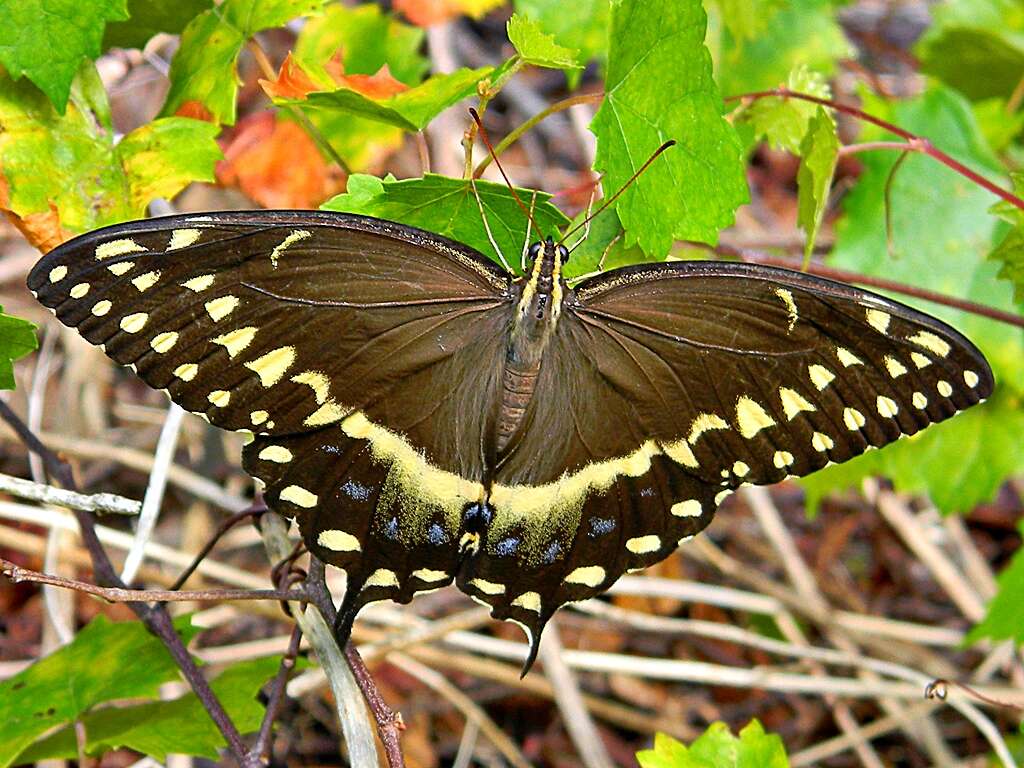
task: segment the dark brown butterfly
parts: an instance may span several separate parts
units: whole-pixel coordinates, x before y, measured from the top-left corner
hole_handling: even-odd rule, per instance
[[[472,249],[430,233],[386,221],[328,212],[258,211],[175,216],[114,226],[76,238],[45,256],[29,276],[29,287],[61,320],[181,405],[221,427],[256,434],[244,451],[244,467],[265,483],[267,503],[297,520],[310,551],[348,573],[338,632],[344,640],[360,607],[387,598],[402,602],[455,581],[460,589],[490,606],[493,616],[522,624],[530,636],[532,662],[542,628],[560,605],[602,593],[624,572],[654,564],[706,526],[723,498],[743,484],[767,484],[809,473],[918,431],[988,397],[994,384],[986,360],[967,339],[940,321],[878,295],[792,271],[733,263],[677,262],[622,268],[568,286],[560,273],[568,252],[550,240],[532,245],[529,273],[517,279]]]

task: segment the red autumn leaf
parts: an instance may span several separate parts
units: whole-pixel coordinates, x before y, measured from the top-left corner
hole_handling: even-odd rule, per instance
[[[226,158],[217,165],[216,175],[221,184],[237,187],[254,201],[268,208],[315,208],[324,200],[341,191],[343,178],[340,170],[327,164],[312,140],[297,123],[276,119],[273,112],[262,112],[245,118],[236,126],[230,139],[221,145]]]
[[[20,216],[13,211],[9,209],[10,201],[8,184],[0,168],[0,208],[12,224],[19,230],[29,243],[41,252],[46,253],[69,238],[71,234],[61,226],[59,213],[55,205],[50,201],[48,211],[33,213]]]
[[[408,89],[408,86],[394,78],[391,74],[387,64],[384,64],[374,75],[355,74],[351,75],[340,74],[336,75],[332,74],[339,86],[349,88],[362,94],[372,99],[384,99],[389,98]]]
[[[323,90],[321,86],[317,85],[299,64],[292,57],[289,52],[280,68],[278,75],[274,80],[259,79],[259,82],[265,93],[272,98],[293,99],[302,99],[311,92]]]
[[[215,120],[213,114],[201,102],[194,100],[190,100],[181,104],[175,112],[175,116],[184,117],[213,123]]]
[[[340,47],[327,63],[325,69],[338,87],[354,90],[372,99],[385,99],[408,89],[406,85],[395,79],[391,74],[387,64],[383,65],[377,73],[370,75],[360,74],[346,75]],[[283,63],[275,80],[259,80],[265,92],[272,98],[299,99],[305,98],[311,92],[324,90],[323,86],[316,83],[302,67],[292,57],[290,52]]]

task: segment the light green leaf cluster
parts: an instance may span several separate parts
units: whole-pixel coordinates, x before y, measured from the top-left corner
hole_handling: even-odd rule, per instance
[[[801,154],[801,147],[810,125],[821,107],[813,103],[798,99],[779,97],[769,97],[756,100],[738,118],[752,125],[755,139],[767,141],[773,148],[783,149],[795,154]],[[831,90],[824,75],[808,69],[805,65],[800,65],[789,73],[786,83],[788,90],[826,99],[831,98]]]
[[[13,362],[28,354],[37,348],[36,326],[32,323],[3,313],[4,308],[0,307],[0,389],[15,389],[15,383],[13,368]]]
[[[553,35],[545,33],[537,22],[532,21],[528,16],[513,14],[507,24],[507,33],[510,40],[524,62],[537,66],[558,69],[580,69],[581,65],[577,61],[577,52],[556,43]]]
[[[732,735],[727,726],[720,722],[714,723],[689,746],[661,733],[656,734],[654,749],[636,753],[641,768],[788,768],[789,764],[781,738],[777,735],[766,733],[758,721],[754,720],[741,730],[738,737]]]
[[[551,35],[556,44],[575,52],[575,62],[584,65],[595,59],[605,61],[608,47],[608,27],[610,16],[610,0],[572,0],[571,13],[567,13],[565,0],[512,0],[516,14],[529,18],[534,21],[542,32]],[[581,70],[571,69],[566,72],[569,87],[574,88],[578,85],[581,74]]]
[[[815,117],[811,120],[800,146],[800,165],[798,171],[798,225],[806,232],[805,257],[810,258],[825,212],[840,148],[834,120],[825,108],[818,106]]]

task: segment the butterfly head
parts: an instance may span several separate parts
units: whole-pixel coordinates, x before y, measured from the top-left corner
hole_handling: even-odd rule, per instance
[[[543,241],[539,241],[532,244],[528,250],[528,254],[531,265],[536,265],[538,261],[546,259],[553,272],[557,272],[568,261],[569,255],[568,249],[560,243],[556,243],[550,235]]]

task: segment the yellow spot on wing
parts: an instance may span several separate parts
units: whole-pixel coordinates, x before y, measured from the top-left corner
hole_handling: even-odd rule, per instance
[[[166,250],[170,251],[186,247],[196,242],[200,236],[200,230],[196,229],[177,229],[172,231],[172,235]]]
[[[448,579],[451,576],[445,571],[426,568],[423,568],[412,571],[411,575],[413,578],[417,578],[423,581],[432,583]]]
[[[924,354],[917,352],[910,352],[910,358],[918,369],[923,369],[932,363],[932,360]]]
[[[892,399],[881,395],[877,397],[876,404],[877,409],[880,415],[887,418],[891,418],[896,416],[899,410],[896,402]]]
[[[688,441],[692,446],[705,431],[723,429],[728,429],[729,425],[725,420],[714,414],[702,413],[693,420],[688,438]]]
[[[794,455],[788,452],[779,450],[774,453],[773,462],[776,468],[782,469],[786,467],[791,466],[794,462]]]
[[[135,252],[141,252],[147,249],[129,238],[123,238],[98,245],[95,251],[95,258],[99,260]]]
[[[597,587],[606,579],[606,573],[603,567],[594,565],[590,566],[578,567],[567,575],[564,579],[565,583],[574,584],[582,584],[591,587]]]
[[[812,412],[816,411],[816,407],[805,399],[804,397],[794,390],[786,387],[780,387],[779,394],[783,409],[787,419],[792,420],[802,411]]]
[[[361,551],[361,545],[358,539],[351,534],[341,530],[333,529],[321,531],[317,538],[317,543],[323,547],[334,551],[349,552],[356,552]]]
[[[736,461],[733,465],[732,472],[738,477],[744,477],[749,473],[750,469],[749,465],[742,461]]]
[[[273,350],[251,361],[244,363],[245,367],[255,372],[259,377],[263,386],[268,388],[279,382],[287,370],[294,362],[296,354],[295,346],[285,346]]]
[[[541,599],[539,594],[533,591],[529,591],[522,594],[515,598],[510,605],[534,612],[539,614],[541,610]]]
[[[308,417],[303,422],[304,426],[323,426],[340,420],[351,412],[332,400],[322,405]]]
[[[863,361],[858,357],[847,349],[843,347],[836,347],[837,358],[844,367],[849,367],[855,365],[862,365]]]
[[[158,282],[160,275],[160,271],[149,271],[132,279],[132,283],[139,292],[144,292],[150,288]]]
[[[69,294],[72,298],[77,299],[84,297],[90,291],[90,284],[85,282],[76,284],[70,291]]]
[[[240,302],[236,296],[230,295],[226,295],[210,301],[206,302],[205,309],[213,321],[218,322],[233,312]]]
[[[868,323],[880,333],[886,334],[892,317],[887,313],[883,311],[875,309],[866,309],[866,319]]]
[[[890,376],[895,379],[907,373],[907,368],[902,363],[891,356],[886,355],[883,360],[883,362]]]
[[[201,292],[211,287],[215,280],[214,274],[207,274],[192,278],[182,283],[182,287],[197,293]]]
[[[65,278],[68,272],[68,268],[63,264],[52,269],[49,274],[49,280],[51,283],[55,283],[59,282]]]
[[[314,494],[303,488],[297,485],[289,485],[280,492],[279,497],[282,501],[287,501],[304,508],[313,508],[318,502],[318,497]]]
[[[788,290],[780,288],[775,288],[774,292],[783,302],[786,305],[789,316],[788,327],[787,331],[792,331],[798,319],[798,310],[793,297],[792,293]]]
[[[671,510],[671,514],[678,517],[700,517],[702,514],[702,505],[698,500],[690,499],[672,505]]]
[[[469,581],[469,585],[474,587],[485,594],[490,595],[497,595],[504,594],[506,590],[505,585],[478,578],[476,578]]]
[[[846,407],[843,414],[844,422],[850,431],[855,431],[866,425],[866,420],[863,414],[855,408],[850,407]]]
[[[165,332],[159,334],[152,339],[150,345],[153,350],[161,354],[165,353],[174,347],[180,335],[176,332]]]
[[[399,583],[396,575],[394,571],[381,568],[376,570],[369,576],[364,584],[364,588],[375,587],[398,587]]]
[[[734,492],[730,489],[726,489],[721,491],[715,495],[714,500],[716,506],[721,504],[725,499]]]
[[[305,371],[292,377],[290,381],[300,384],[305,384],[311,387],[314,393],[315,399],[318,405],[322,405],[328,399],[330,387],[330,382],[327,376],[323,372],[317,371]]]
[[[752,438],[761,430],[776,424],[775,420],[769,415],[761,405],[746,395],[738,397],[736,405],[736,417],[739,430],[742,436],[748,439]],[[716,425],[707,428],[722,428],[726,426],[724,421],[712,415],[710,419],[716,419],[721,423],[721,427]],[[696,420],[691,430],[690,442],[693,443],[696,438],[692,435],[698,425]]]
[[[969,370],[965,370],[963,374],[964,380],[968,387],[975,388],[978,384],[980,380],[978,374],[973,371]]]
[[[808,369],[810,379],[814,386],[820,391],[829,385],[835,378],[836,375],[823,366],[818,364],[811,364]]]
[[[258,329],[252,326],[240,328],[212,339],[213,343],[224,346],[230,358],[234,358],[239,353],[250,345]]]
[[[628,539],[626,543],[626,549],[635,554],[645,554],[657,551],[661,548],[661,540],[659,536],[652,534]]]
[[[684,440],[666,444],[662,446],[663,452],[672,460],[684,466],[695,468],[699,467],[699,463],[692,451],[688,443]]]
[[[231,394],[229,391],[219,390],[215,390],[208,395],[208,399],[214,406],[224,408],[230,403]]]
[[[941,357],[946,357],[949,353],[951,349],[950,344],[938,336],[927,331],[920,331],[914,335],[907,337],[907,341],[909,341],[928,350]]]
[[[132,269],[135,265],[135,263],[131,261],[124,261],[115,263],[108,266],[108,271],[117,276],[123,275]]]
[[[294,230],[278,245],[274,248],[270,255],[272,266],[276,269],[278,265],[278,260],[286,249],[295,243],[311,236],[312,233],[306,230]]]
[[[267,411],[263,410],[257,410],[250,413],[251,422],[255,427],[265,422],[269,415]]]
[[[271,445],[262,449],[258,455],[259,460],[270,461],[277,463],[287,463],[293,460],[293,454],[289,449],[283,446]]]
[[[120,322],[120,328],[127,333],[136,333],[141,330],[147,323],[149,316],[147,313],[141,312],[125,316]]]
[[[918,391],[913,393],[912,400],[912,404],[921,411],[926,408],[928,402],[926,396]]]
[[[829,436],[819,432],[815,432],[812,437],[812,447],[817,451],[824,452],[834,447],[834,442]]]
[[[198,372],[198,365],[194,363],[187,363],[179,366],[173,371],[173,375],[182,380],[188,382],[195,378]]]
[[[109,312],[112,307],[112,303],[108,300],[101,300],[92,306],[91,312],[93,315],[99,317],[104,316]]]
[[[947,398],[951,396],[953,392],[953,388],[948,382],[944,380],[940,380],[937,384],[937,390],[941,396]]]

